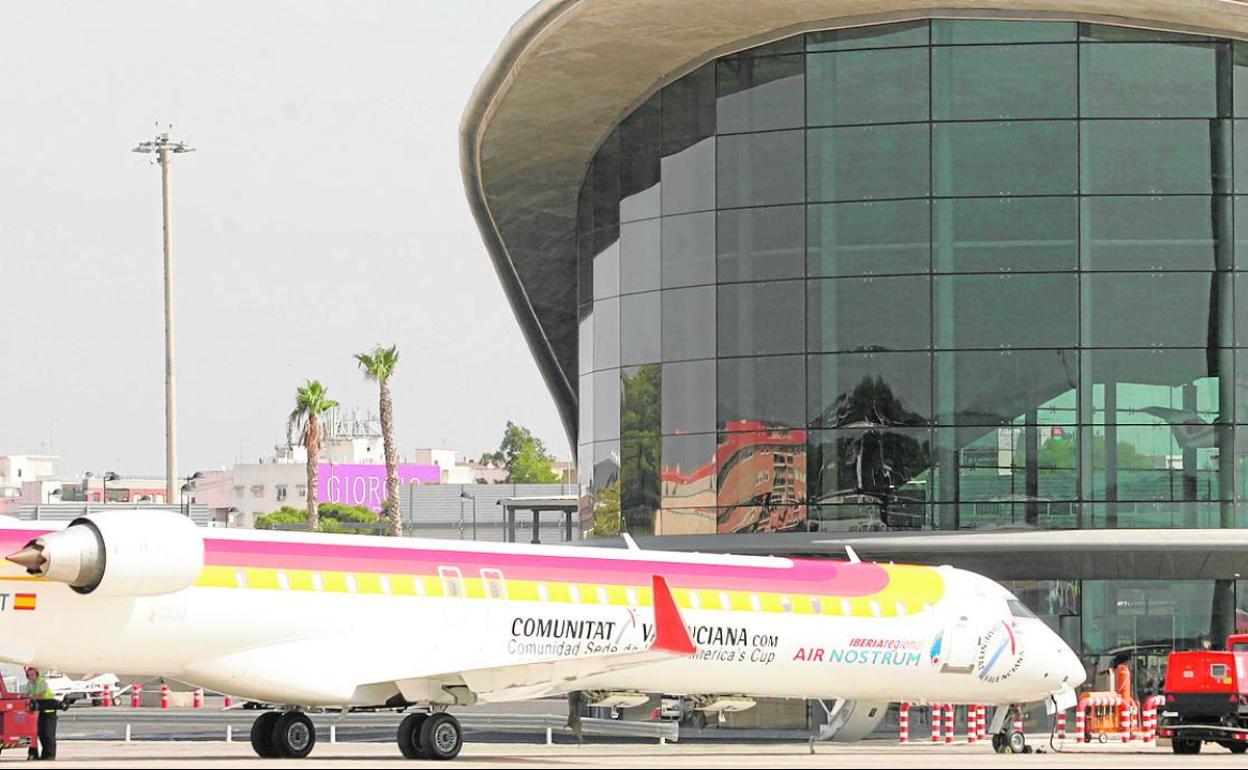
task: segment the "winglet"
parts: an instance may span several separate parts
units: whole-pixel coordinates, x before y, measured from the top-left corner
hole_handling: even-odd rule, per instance
[[[656,651],[666,652],[676,655],[692,655],[698,651],[690,637],[670,590],[664,578],[654,574],[652,587],[653,591],[655,622],[655,639],[650,649]]]

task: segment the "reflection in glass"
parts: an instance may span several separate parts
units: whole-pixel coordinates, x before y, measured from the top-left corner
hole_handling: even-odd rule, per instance
[[[620,293],[631,293],[658,289],[660,285],[660,221],[656,219],[621,224],[619,249],[620,259]]]
[[[942,428],[935,433],[939,451],[957,454],[957,466],[939,471],[956,474],[958,499],[965,502],[1024,503],[1030,502],[1055,503],[1079,500],[1078,483],[1079,432],[1077,427],[1057,425],[1029,426],[1020,422],[1009,426],[969,428]],[[1034,506],[1049,521],[1057,514],[1072,515],[1072,506],[1048,506]]]
[[[1085,377],[1091,386],[1091,413],[1084,418],[1095,424],[1156,424],[1162,422],[1177,425],[1199,425],[1219,422],[1220,386],[1219,368],[1222,358],[1200,348],[1188,349],[1159,349],[1087,350],[1082,354]],[[1229,417],[1221,422],[1230,422]]]
[[[619,128],[620,148],[620,192],[619,215],[621,221],[631,221],[659,216],[660,210],[660,129],[660,95],[656,94],[640,106],[622,121]]]
[[[591,444],[592,460],[589,521],[581,521],[586,537],[610,537],[619,535],[621,522],[620,489],[620,442],[615,441]]]
[[[718,351],[720,356],[763,355],[802,352],[804,343],[805,310],[802,298],[803,281],[782,281],[765,283],[722,285],[718,287]]]
[[[874,426],[810,432],[811,446],[810,458],[812,502],[824,503],[845,502],[861,502],[864,497],[887,503],[895,499],[913,502],[929,499],[927,473],[932,465],[930,429]]]
[[[594,302],[594,322],[593,326],[594,344],[594,355],[593,359],[595,370],[599,370],[618,367],[620,358],[620,303],[618,297]]]
[[[999,272],[1076,270],[1078,258],[1079,209],[1074,197],[992,197],[964,199],[941,199],[933,202],[933,245],[936,272]]]
[[[1006,43],[1070,42],[1076,40],[1076,25],[1072,22],[1043,22],[1029,21],[1025,23],[1003,20],[936,19],[932,21],[932,45],[964,45]]]
[[[592,437],[596,443],[620,438],[620,410],[621,402],[620,375],[618,370],[601,370],[592,375],[591,393],[594,406],[593,432]]]
[[[718,264],[718,281],[722,283],[744,282],[802,277],[804,272],[804,255],[805,233],[804,225],[805,207],[798,205],[728,210],[719,212],[717,228]]]
[[[1214,273],[1093,273],[1083,277],[1083,306],[1087,324],[1082,342],[1085,347],[1134,347],[1155,346],[1176,347],[1215,346],[1219,337],[1217,291],[1230,291],[1229,281],[1214,281]]]
[[[636,536],[654,535],[655,520],[659,508],[660,486],[660,440],[657,436],[638,439],[626,439],[621,442],[620,504],[624,530]]]
[[[1087,499],[1125,501],[1216,501],[1220,497],[1216,428],[1212,426],[1172,425],[1159,420],[1150,425],[1092,426],[1083,431],[1090,437],[1092,452],[1092,488],[1084,493]],[[1176,526],[1168,520],[1156,522],[1153,526]],[[1123,507],[1116,512],[1122,517],[1131,508]],[[1149,526],[1138,518],[1132,526]]]
[[[931,422],[932,358],[930,353],[842,353],[838,354],[809,356],[808,365],[808,396],[810,400],[809,423],[811,427],[917,426]]]
[[[929,25],[927,21],[917,21],[894,24],[885,24],[824,31],[812,32],[806,35],[806,48],[807,52],[915,46],[924,46],[928,44],[929,34]]]
[[[710,284],[715,282],[716,276],[715,249],[715,212],[710,212],[662,217],[661,282],[663,288]]]
[[[1229,226],[1219,227],[1215,222],[1221,211],[1229,218],[1229,211],[1215,207],[1213,198],[1200,196],[1130,196],[1126,197],[1088,197],[1081,200],[1082,212],[1083,262],[1085,270],[1213,270],[1218,266],[1219,230],[1229,232]]]
[[[718,502],[720,507],[717,530],[721,533],[779,532],[802,528],[806,519],[806,432],[802,430],[753,430],[721,434],[718,449]]]
[[[594,301],[619,295],[620,268],[619,235],[618,226],[595,231],[582,239],[582,246],[586,252],[585,256],[592,260],[592,293]]]
[[[927,272],[930,268],[931,223],[928,200],[904,200],[814,205],[808,206],[808,274],[832,276]]]
[[[719,62],[717,69],[717,128],[721,134],[750,132],[802,127],[804,120],[804,83],[805,57],[788,55],[772,57],[746,57],[726,59]]]
[[[661,168],[662,190],[662,211],[664,215],[684,212],[714,209],[715,197],[715,71],[714,64],[707,64],[669,84],[661,91],[662,125],[662,153]]]
[[[943,425],[994,425],[1011,424],[1033,409],[1040,424],[1068,424],[1076,422],[1076,392],[1078,385],[1078,359],[1076,350],[1056,350],[968,351],[937,352],[936,357],[936,400],[939,423]]]
[[[665,508],[696,509],[709,512],[712,518],[717,504],[716,491],[716,433],[691,435],[665,436],[662,440],[662,492],[661,505]]]
[[[660,361],[661,355],[661,292],[649,292],[644,294],[626,295],[620,298],[620,364],[624,366]]]
[[[1230,121],[1188,120],[1083,120],[1081,124],[1081,166],[1082,192],[1089,194],[1208,194],[1229,190],[1230,170]]]
[[[1229,99],[1218,99],[1218,56],[1230,56],[1229,46],[1222,44],[1190,44],[1154,43],[1150,44],[1085,44],[1081,46],[1080,59],[1082,90],[1081,113],[1086,118],[1109,117],[1129,117],[1134,118],[1229,117]]]
[[[961,349],[1040,348],[1076,346],[1078,339],[1078,277],[1071,273],[1010,273],[1012,274],[941,275],[934,278],[936,336],[938,347]]]
[[[658,435],[660,429],[662,392],[661,369],[658,364],[648,364],[644,366],[620,369],[621,404],[620,419],[621,436],[626,439]]]

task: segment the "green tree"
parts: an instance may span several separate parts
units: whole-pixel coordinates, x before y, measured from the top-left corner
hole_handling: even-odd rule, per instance
[[[367,379],[378,383],[380,403],[379,408],[387,476],[386,495],[383,510],[388,527],[387,534],[391,536],[401,536],[402,530],[399,506],[398,477],[398,454],[394,439],[393,410],[390,382],[396,368],[399,356],[396,345],[385,349],[378,344],[371,352],[355,354],[356,360]]]
[[[318,503],[316,498],[319,472],[318,464],[322,433],[320,416],[338,406],[338,402],[328,398],[326,389],[319,381],[308,379],[304,385],[297,388],[295,408],[288,417],[287,426],[288,444],[300,443],[306,448],[307,508],[307,522],[312,530],[317,530],[319,525]]]
[[[560,479],[551,466],[553,459],[547,451],[542,441],[533,435],[529,429],[508,421],[500,447],[493,457],[501,457],[503,466],[508,470],[508,483],[554,483]]]
[[[345,526],[351,524],[367,524],[376,525],[377,518],[373,511],[362,505],[355,506],[338,503],[325,503],[318,507],[319,522],[316,531],[334,533],[357,534],[373,534],[373,528],[353,526]],[[297,528],[308,524],[308,512],[306,508],[295,508],[291,506],[284,506],[276,511],[258,516],[255,523],[257,529]]]

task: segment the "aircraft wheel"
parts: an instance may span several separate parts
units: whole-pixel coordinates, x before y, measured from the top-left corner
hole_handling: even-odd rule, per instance
[[[1003,754],[1006,753],[1006,738],[1003,734],[997,733],[992,736],[992,746],[995,752],[999,754]]]
[[[314,725],[308,716],[302,712],[288,711],[279,715],[272,728],[272,744],[279,757],[300,759],[307,757],[315,746],[316,738]]]
[[[397,740],[399,748],[404,757],[408,759],[421,759],[427,758],[420,742],[421,728],[430,715],[423,713],[412,713],[405,717],[399,726]]]
[[[438,713],[429,716],[420,727],[420,745],[424,750],[424,756],[429,759],[440,760],[452,760],[459,754],[463,744],[461,725],[455,717],[446,713]]]
[[[1242,754],[1248,751],[1248,743],[1242,742],[1233,742],[1226,744],[1226,748],[1233,754]]]
[[[1008,746],[1009,752],[1019,754],[1026,753],[1027,748],[1025,734],[1019,731],[1011,731],[1006,738],[1006,745]]]
[[[276,758],[280,756],[275,749],[273,738],[273,729],[277,721],[281,717],[281,713],[269,711],[263,714],[254,721],[250,733],[251,744],[258,757],[265,758]]]

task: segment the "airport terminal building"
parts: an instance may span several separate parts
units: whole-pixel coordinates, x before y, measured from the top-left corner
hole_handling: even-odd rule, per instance
[[[1126,660],[1147,689],[1171,648],[1215,644],[1248,612],[1248,461],[1248,334],[1248,41],[1248,5],[1234,0],[821,0],[733,3],[710,0],[544,0],[515,25],[479,84],[462,123],[463,170],[471,202],[510,301],[579,454],[582,529],[591,537],[630,532],[649,547],[838,556],[848,542],[864,557],[961,565],[1006,582],[1099,670]]]

